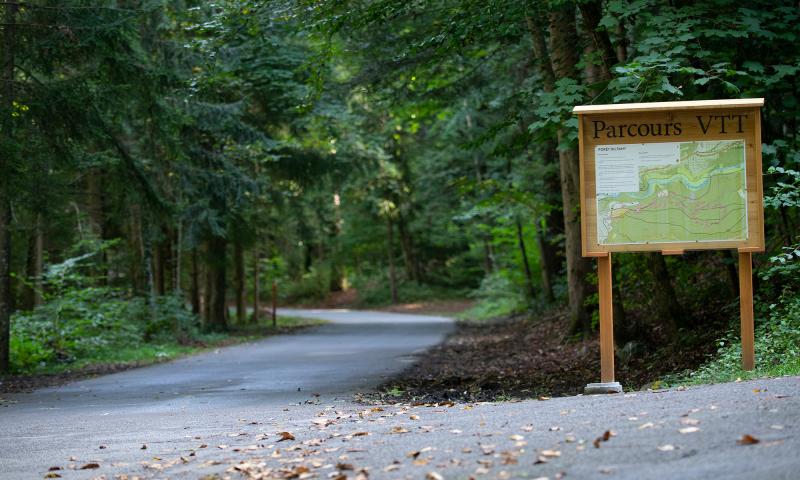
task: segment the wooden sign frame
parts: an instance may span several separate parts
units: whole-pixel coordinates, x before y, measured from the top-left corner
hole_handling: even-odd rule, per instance
[[[743,368],[747,370],[754,369],[752,283],[752,252],[764,252],[763,194],[760,108],[764,102],[763,98],[747,99],[576,106],[572,112],[578,116],[579,130],[580,184],[582,256],[598,258],[601,361],[601,383],[588,385],[587,392],[621,391],[621,387],[614,380],[614,363],[611,253],[616,252],[660,252],[665,255],[683,254],[687,250],[736,249],[739,253],[739,262]],[[742,142],[745,188],[737,193],[742,197],[742,223],[735,222],[728,230],[707,234],[701,229],[725,222],[721,216],[714,221],[698,216],[692,230],[679,224],[668,224],[677,227],[672,233],[662,220],[647,222],[662,229],[657,233],[663,237],[682,235],[696,238],[638,239],[612,230],[610,219],[628,214],[633,219],[645,209],[637,202],[622,202],[618,205],[606,205],[607,211],[599,208],[598,189],[604,192],[627,192],[638,184],[637,168],[654,158],[656,168],[682,151],[683,142],[710,142],[689,145],[700,155],[704,148],[725,142],[725,147],[736,148],[736,142]],[[702,201],[692,198],[664,198],[651,203],[689,202]],[[598,235],[598,209],[603,215],[602,236]],[[602,160],[603,177],[598,177],[596,156]],[[719,209],[719,205],[703,204],[704,209]],[[736,208],[723,211],[734,216]],[[700,239],[705,235],[716,235],[708,240]]]

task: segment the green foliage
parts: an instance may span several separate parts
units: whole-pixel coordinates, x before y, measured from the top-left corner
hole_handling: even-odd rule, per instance
[[[524,311],[528,304],[521,288],[513,283],[504,272],[497,272],[484,278],[479,289],[472,292],[471,296],[477,300],[477,305],[458,315],[460,319],[469,320],[486,320],[503,317]]]
[[[716,355],[705,364],[695,370],[667,377],[663,381],[669,385],[715,383],[767,376],[796,375],[800,374],[800,297],[794,291],[781,297],[780,303],[771,305],[768,315],[765,319],[759,319],[755,334],[756,369],[752,371],[744,371],[741,367],[741,346],[738,335],[733,333],[720,340]]]

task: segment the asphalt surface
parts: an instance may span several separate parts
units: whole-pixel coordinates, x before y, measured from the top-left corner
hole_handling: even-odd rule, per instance
[[[496,403],[431,405],[366,405],[354,401],[354,393],[368,390],[415,359],[414,354],[441,341],[452,326],[448,319],[368,312],[291,312],[333,322],[300,335],[278,337],[173,362],[8,398],[16,403],[0,407],[0,478],[43,478],[51,466],[64,478],[255,478],[450,478],[767,479],[800,479],[800,377],[789,377],[662,391]],[[80,470],[82,466],[94,464],[100,468]],[[739,442],[747,434],[756,440]]]
[[[77,478],[89,478],[106,472],[105,466],[115,463],[137,462],[150,453],[187,444],[186,435],[204,435],[235,426],[240,418],[291,417],[282,409],[320,394],[335,400],[340,394],[350,401],[353,393],[373,387],[414,361],[414,355],[440,342],[452,328],[452,321],[446,318],[365,312],[293,310],[285,314],[318,318],[332,322],[300,334],[279,336],[248,344],[230,347],[164,364],[119,373],[26,394],[6,395],[0,407],[0,479],[41,478],[50,467],[78,463],[78,467],[95,460],[104,468],[91,471],[60,473],[65,477],[70,473]],[[149,450],[139,450],[146,444]],[[78,462],[68,461],[73,456]]]

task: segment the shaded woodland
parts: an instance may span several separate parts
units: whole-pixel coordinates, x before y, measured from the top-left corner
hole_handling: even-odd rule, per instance
[[[581,257],[578,186],[577,119],[570,113],[574,105],[677,100],[765,97],[762,113],[767,253],[755,257],[759,354],[770,363],[800,356],[800,173],[800,86],[800,10],[795,2],[618,0],[566,1],[443,0],[435,2],[396,0],[348,1],[35,0],[0,2],[0,27],[0,372],[27,372],[123,344],[190,342],[204,332],[222,332],[264,321],[274,282],[281,304],[322,302],[333,293],[355,290],[358,305],[373,306],[438,298],[474,298],[473,319],[524,314],[534,322],[543,311],[563,309],[571,338],[589,338],[597,329],[597,291],[594,261]],[[645,355],[657,348],[677,348],[698,334],[720,338],[720,356],[729,355],[738,318],[738,281],[734,251],[708,251],[669,258],[656,254],[615,255],[615,323],[619,355]]]

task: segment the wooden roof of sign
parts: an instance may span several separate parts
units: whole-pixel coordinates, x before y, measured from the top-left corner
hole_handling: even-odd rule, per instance
[[[644,103],[613,104],[599,105],[584,105],[574,107],[573,113],[578,114],[593,114],[608,113],[631,112],[640,112],[674,110],[684,110],[717,108],[721,107],[726,108],[745,108],[760,107],[764,105],[764,98],[750,98],[748,99],[714,100],[686,101],[660,102]]]

